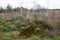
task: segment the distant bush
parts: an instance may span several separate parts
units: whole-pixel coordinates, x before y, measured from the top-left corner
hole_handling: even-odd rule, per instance
[[[13,17],[11,19],[7,19],[4,21],[8,22],[11,22],[15,20]]]

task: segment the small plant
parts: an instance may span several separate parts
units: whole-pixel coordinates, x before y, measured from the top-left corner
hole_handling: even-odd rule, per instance
[[[12,31],[13,30],[10,26],[3,24],[5,25],[0,25],[0,31],[5,32]]]
[[[19,23],[15,24],[16,26],[16,28],[24,27],[28,25],[27,24],[22,22],[23,23]]]

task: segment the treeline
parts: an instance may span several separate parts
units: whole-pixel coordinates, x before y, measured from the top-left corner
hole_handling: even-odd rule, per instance
[[[0,7],[0,13],[7,13],[16,12],[20,12],[21,10],[24,11],[28,11],[29,9],[22,7],[21,7],[11,8],[13,7],[9,4],[8,4],[5,9],[2,7]],[[42,8],[40,5],[36,5],[36,6],[30,9],[30,11],[35,10],[35,11],[44,10],[46,8]]]
[[[21,9],[24,10],[28,10],[28,9],[21,7],[11,8],[13,7],[9,4],[5,7],[7,8],[0,7],[0,13],[7,13],[5,12],[9,13],[14,12],[18,12],[19,11],[20,13]]]

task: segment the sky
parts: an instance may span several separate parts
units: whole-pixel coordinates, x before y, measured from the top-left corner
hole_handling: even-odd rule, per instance
[[[22,6],[29,9],[33,7],[34,5],[34,0],[0,0],[0,6],[4,8],[6,8],[7,4],[10,4],[13,8],[17,7],[21,7]],[[41,7],[43,7],[51,9],[60,9],[60,0],[35,0],[35,3],[41,5]]]

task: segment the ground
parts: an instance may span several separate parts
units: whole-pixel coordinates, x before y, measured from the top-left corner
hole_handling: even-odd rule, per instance
[[[12,32],[1,32],[0,35],[0,40],[60,40],[60,36],[58,36],[56,35],[51,37],[47,36],[40,37],[37,35],[33,35],[27,38],[23,37],[18,38],[14,38],[11,33]]]

